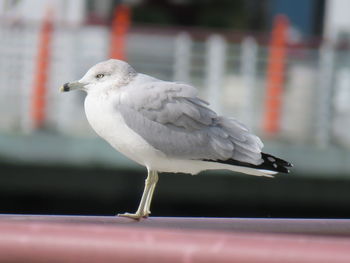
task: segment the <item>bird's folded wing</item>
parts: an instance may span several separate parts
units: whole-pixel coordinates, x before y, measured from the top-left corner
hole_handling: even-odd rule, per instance
[[[233,119],[229,118],[221,117],[207,107],[207,103],[197,97],[197,90],[192,86],[170,82],[156,81],[140,85],[130,86],[123,90],[123,95],[117,106],[117,108],[122,115],[127,125],[142,137],[155,148],[171,157],[190,159],[199,159],[222,160],[233,158],[245,162],[257,164],[261,161],[261,152],[262,144],[259,138],[249,132],[244,126]]]

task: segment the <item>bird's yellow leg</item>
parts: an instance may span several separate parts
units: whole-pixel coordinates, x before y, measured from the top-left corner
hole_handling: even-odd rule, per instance
[[[150,212],[149,213],[150,199],[149,201],[150,196],[152,196],[156,182],[158,181],[158,177],[157,172],[148,170],[148,175],[145,181],[145,185],[144,189],[139,206],[136,212],[134,213],[130,213],[118,214],[118,216],[125,217],[127,217],[135,219],[139,219],[143,217],[147,217],[148,216]]]
[[[158,173],[155,171],[151,171],[153,174],[151,178],[151,185],[150,190],[147,197],[146,202],[144,209],[144,213],[146,214],[150,214],[151,213],[150,208],[153,196],[154,191],[157,183],[158,181]]]

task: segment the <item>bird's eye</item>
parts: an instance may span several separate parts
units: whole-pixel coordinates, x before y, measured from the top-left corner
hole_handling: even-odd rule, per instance
[[[95,77],[98,79],[100,79],[104,77],[104,74],[97,74]]]

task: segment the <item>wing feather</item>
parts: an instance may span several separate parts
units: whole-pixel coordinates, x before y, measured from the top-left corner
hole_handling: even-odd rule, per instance
[[[256,165],[262,163],[261,154],[262,143],[258,137],[250,133],[244,125],[233,119],[219,116],[213,111],[207,107],[208,103],[202,100],[197,97],[197,91],[194,87],[180,83],[166,82],[153,79],[143,85],[127,85],[122,91],[123,95],[117,106],[125,121],[128,126],[143,137],[150,144],[170,157],[194,159],[225,160],[232,158],[239,161],[251,163]]]

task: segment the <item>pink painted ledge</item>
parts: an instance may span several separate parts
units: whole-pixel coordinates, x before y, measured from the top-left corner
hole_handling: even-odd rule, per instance
[[[0,215],[0,262],[133,262],[237,262],[241,263],[278,262],[306,262],[310,263],[335,262],[350,262],[350,220],[324,219],[263,219],[241,218],[170,218],[152,217],[138,222],[127,218],[88,216],[47,216],[25,215]]]

